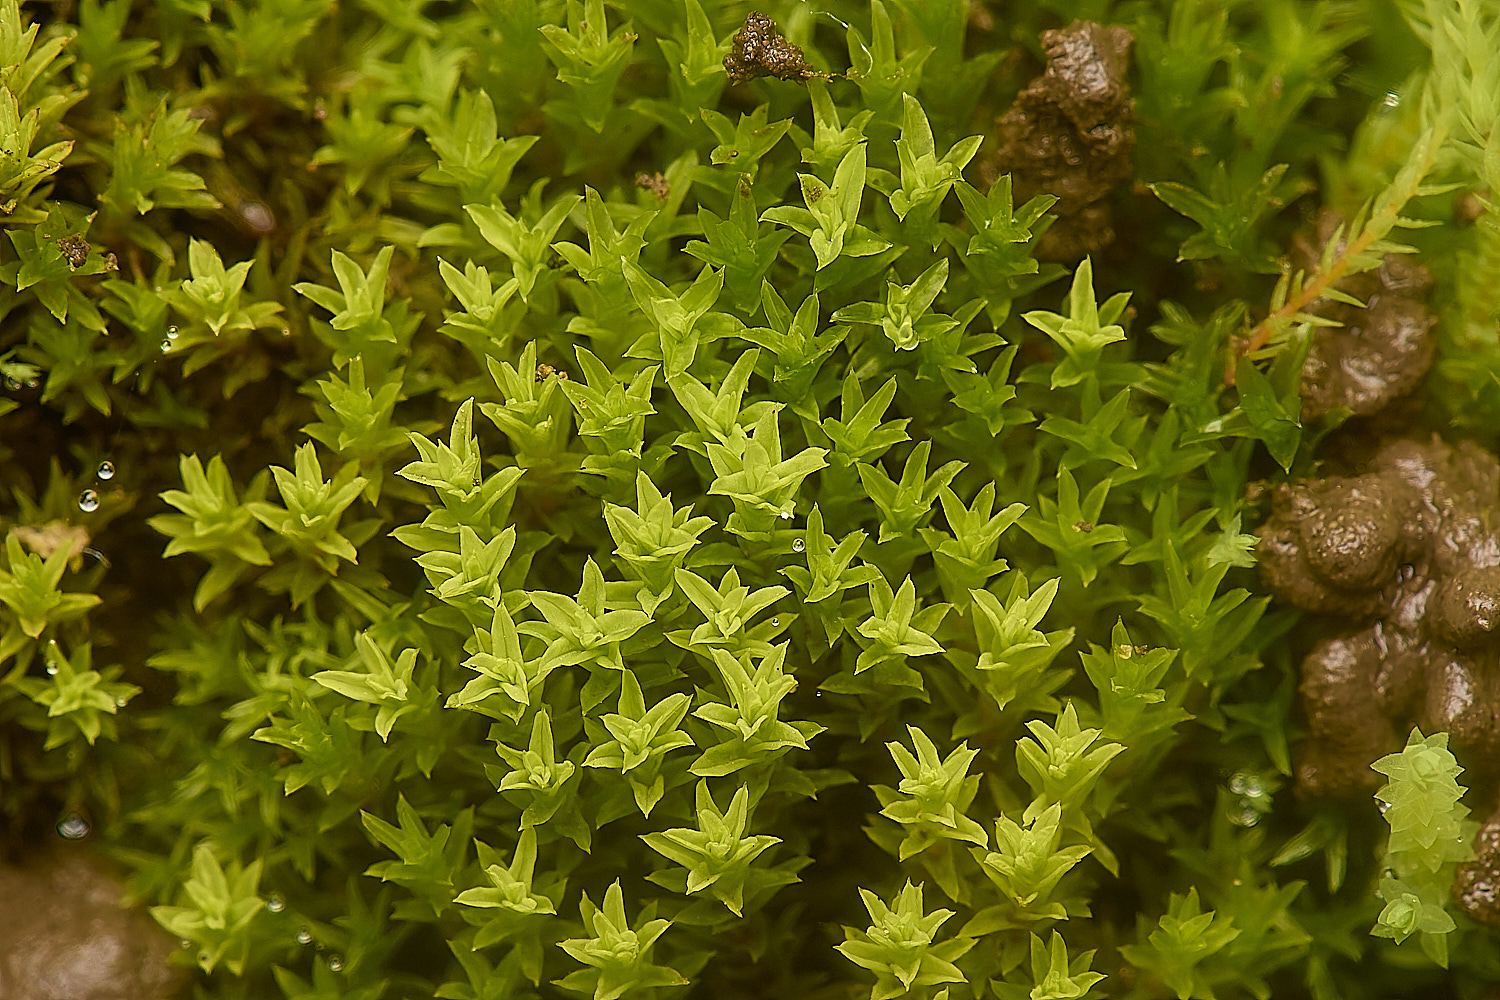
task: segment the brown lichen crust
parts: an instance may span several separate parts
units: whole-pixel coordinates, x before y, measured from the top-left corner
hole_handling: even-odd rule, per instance
[[[1342,326],[1319,328],[1310,347],[1302,381],[1303,419],[1314,420],[1340,406],[1359,416],[1370,416],[1411,393],[1422,383],[1432,363],[1435,347],[1432,329],[1437,321],[1427,307],[1433,284],[1431,273],[1407,255],[1387,255],[1379,268],[1341,279],[1334,287],[1366,303],[1364,308],[1320,298],[1308,311],[1338,321]],[[1293,265],[1306,271],[1315,270],[1322,248],[1344,220],[1339,213],[1329,210],[1319,216],[1314,241],[1301,236],[1293,242]]]
[[[1110,244],[1115,240],[1105,196],[1133,177],[1132,153],[1135,143],[1127,78],[1133,34],[1123,27],[1076,21],[1064,29],[1045,32],[1041,35],[1048,61],[1046,71],[1019,94],[1013,107],[996,121],[999,149],[982,167],[989,183],[1009,172],[1017,205],[1039,194],[1053,194],[1059,199],[1052,211],[1060,218],[1039,240],[1038,258],[1073,262]]]
[[[732,40],[730,52],[722,62],[730,83],[741,83],[761,76],[771,76],[784,81],[803,82],[820,75],[805,59],[802,48],[785,39],[772,19],[753,10]]]
[[[1430,441],[1386,440],[1360,474],[1304,481],[1281,487],[1274,496],[1272,517],[1263,526],[1259,552],[1262,577],[1276,596],[1305,610],[1347,619],[1344,635],[1318,643],[1301,665],[1301,692],[1310,730],[1297,759],[1298,790],[1311,795],[1370,794],[1381,779],[1368,765],[1395,750],[1412,722],[1427,732],[1444,731],[1473,774],[1489,779],[1500,754],[1500,461],[1471,442],[1450,446],[1435,436]]]

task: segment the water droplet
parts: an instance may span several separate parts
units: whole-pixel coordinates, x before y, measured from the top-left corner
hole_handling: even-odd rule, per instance
[[[1231,778],[1228,784],[1229,790],[1235,794],[1251,798],[1259,798],[1266,794],[1264,786],[1259,776],[1249,772],[1237,772]]]
[[[296,940],[299,944],[304,945],[310,944],[313,940],[313,936],[309,928],[303,927],[298,932],[296,936]]]
[[[7,376],[5,380],[6,387],[10,390],[14,391],[21,389],[21,382],[13,377]]]
[[[48,675],[55,676],[58,672],[58,666],[54,663],[49,662],[46,668],[46,672]]]
[[[172,340],[174,341],[179,338],[179,328],[174,325],[168,327],[166,336],[168,340]]]
[[[327,964],[330,971],[337,973],[342,971],[344,967],[344,961],[339,955],[333,955],[328,960]]]
[[[821,691],[817,691],[814,696],[819,698],[823,697],[823,692]]]
[[[190,949],[193,945],[192,941],[184,938],[180,940],[179,947],[184,950]]]
[[[79,509],[87,513],[91,513],[97,510],[100,504],[99,496],[95,490],[87,489],[81,493],[78,502]]]
[[[123,696],[118,696],[113,700],[116,707],[122,708],[126,706],[128,702],[127,698]]]
[[[73,812],[64,817],[57,825],[57,831],[59,835],[68,840],[75,841],[84,839],[89,833],[91,828],[87,821],[77,813]]]
[[[1242,827],[1254,827],[1260,820],[1261,814],[1248,800],[1241,800],[1237,806],[1231,807],[1229,817],[1231,822]]]
[[[781,511],[780,514],[781,519],[786,520],[792,519],[793,515],[790,511]]]
[[[770,624],[774,627],[779,627],[779,617],[774,617],[770,620]]]
[[[253,201],[244,203],[240,210],[241,217],[250,228],[261,235],[267,233],[275,229],[275,219],[270,209],[262,203]]]
[[[173,345],[171,340],[164,339],[161,343],[161,351],[165,353],[170,351]]]
[[[282,328],[281,333],[282,337],[291,337],[292,331],[288,328]]]
[[[1378,804],[1379,811],[1383,814],[1387,812],[1390,807],[1390,803],[1382,800]]]
[[[27,389],[36,389],[39,385],[39,379],[34,377],[28,379],[25,384]]]
[[[278,894],[272,894],[267,901],[267,909],[273,913],[279,913],[283,911],[285,907],[285,900]]]
[[[1388,92],[1383,99],[1383,105],[1388,108],[1395,108],[1400,104],[1401,98],[1399,94],[1394,92]]]
[[[112,463],[108,461],[101,462],[96,471],[97,478],[105,481],[112,480],[116,474],[116,470]]]
[[[794,551],[800,553],[805,551],[806,545],[805,541],[800,538],[793,540],[792,547]]]

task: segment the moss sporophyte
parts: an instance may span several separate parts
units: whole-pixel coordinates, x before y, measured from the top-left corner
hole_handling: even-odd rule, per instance
[[[114,872],[176,967],[140,979],[206,998],[889,998],[1037,1000],[1488,996],[1500,987],[1500,459],[1499,9],[1492,0],[1150,0],[1078,6],[1039,0],[771,0],[489,0],[476,4],[88,0],[54,7],[0,3],[0,860],[34,870],[54,845]],[[20,955],[0,920],[0,971]]]

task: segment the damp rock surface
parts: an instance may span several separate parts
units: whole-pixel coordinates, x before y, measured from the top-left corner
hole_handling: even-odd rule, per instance
[[[1020,204],[1039,194],[1053,194],[1059,199],[1052,210],[1059,219],[1040,239],[1037,255],[1047,260],[1075,261],[1110,244],[1115,238],[1105,197],[1133,176],[1132,152],[1135,144],[1128,80],[1133,33],[1123,27],[1076,21],[1067,27],[1041,34],[1047,58],[1047,70],[1019,94],[1013,107],[996,121],[998,149],[982,168],[990,183],[1003,174],[1011,174],[1015,203]]]
[[[1455,750],[1478,778],[1494,780],[1500,747],[1500,461],[1471,442],[1449,445],[1435,436],[1429,440],[1388,439],[1358,474],[1297,482],[1278,489],[1259,544],[1261,575],[1276,596],[1305,610],[1342,619],[1342,634],[1318,643],[1302,663],[1300,688],[1310,728],[1296,767],[1299,792],[1315,795],[1368,795],[1382,780],[1368,765],[1398,747],[1412,722],[1427,732],[1446,731]]]
[[[0,998],[7,1000],[174,1000],[185,995],[185,977],[166,962],[176,943],[143,911],[121,907],[122,887],[85,849],[66,849],[0,866]]]
[[[1302,376],[1303,420],[1314,420],[1341,406],[1356,416],[1367,417],[1410,395],[1421,385],[1432,363],[1435,350],[1433,331],[1436,319],[1427,306],[1434,282],[1429,271],[1406,255],[1385,255],[1379,268],[1343,278],[1333,286],[1365,303],[1365,309],[1324,297],[1308,310],[1338,322],[1340,326],[1319,328],[1313,339]],[[1318,219],[1313,240],[1303,236],[1293,241],[1293,265],[1308,272],[1315,269],[1323,247],[1344,221],[1339,212],[1325,211]]]
[[[1493,927],[1500,927],[1500,809],[1484,822],[1474,842],[1476,859],[1459,867],[1452,893],[1454,901],[1470,918]]]

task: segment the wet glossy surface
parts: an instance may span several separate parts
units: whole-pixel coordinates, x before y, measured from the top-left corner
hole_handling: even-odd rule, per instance
[[[732,40],[730,53],[722,61],[730,83],[740,83],[757,77],[770,76],[787,81],[804,82],[818,74],[805,59],[801,47],[791,43],[783,36],[772,19],[758,12],[751,12]]]
[[[1281,600],[1329,617],[1336,636],[1319,642],[1302,662],[1300,688],[1309,731],[1295,762],[1298,791],[1306,795],[1369,796],[1384,779],[1368,766],[1379,757],[1398,749],[1413,722],[1427,732],[1445,731],[1472,787],[1487,788],[1500,779],[1500,482],[1500,461],[1469,442],[1453,446],[1435,438],[1425,441],[1387,439],[1358,474],[1303,481],[1281,488],[1274,497],[1272,517],[1261,527],[1260,568],[1265,582]],[[1476,845],[1481,858],[1465,870],[1454,896],[1471,917],[1500,925],[1500,828]]]
[[[184,977],[166,962],[177,943],[143,911],[121,908],[121,885],[90,857],[86,849],[74,847],[0,868],[0,996],[8,1000],[163,1000],[184,995]]]
[[[1320,328],[1315,335],[1303,373],[1303,420],[1315,420],[1336,407],[1345,407],[1358,417],[1371,415],[1418,389],[1431,366],[1435,349],[1432,329],[1437,319],[1426,306],[1434,284],[1430,272],[1407,255],[1387,255],[1379,268],[1342,279],[1335,286],[1366,304],[1365,309],[1321,298],[1309,311],[1338,321],[1342,326]],[[1292,252],[1294,266],[1309,272],[1315,270],[1322,247],[1344,219],[1330,210],[1319,218],[1314,239],[1298,238]]]
[[[982,165],[989,182],[1006,173],[1011,175],[1016,206],[1039,194],[1052,194],[1060,198],[1053,210],[1060,218],[1039,242],[1038,258],[1073,262],[1110,244],[1115,240],[1105,196],[1133,177],[1132,153],[1135,143],[1127,79],[1133,35],[1124,27],[1076,21],[1064,29],[1043,32],[1042,38],[1048,61],[1046,71],[1019,94],[1013,107],[997,121],[998,151]]]

